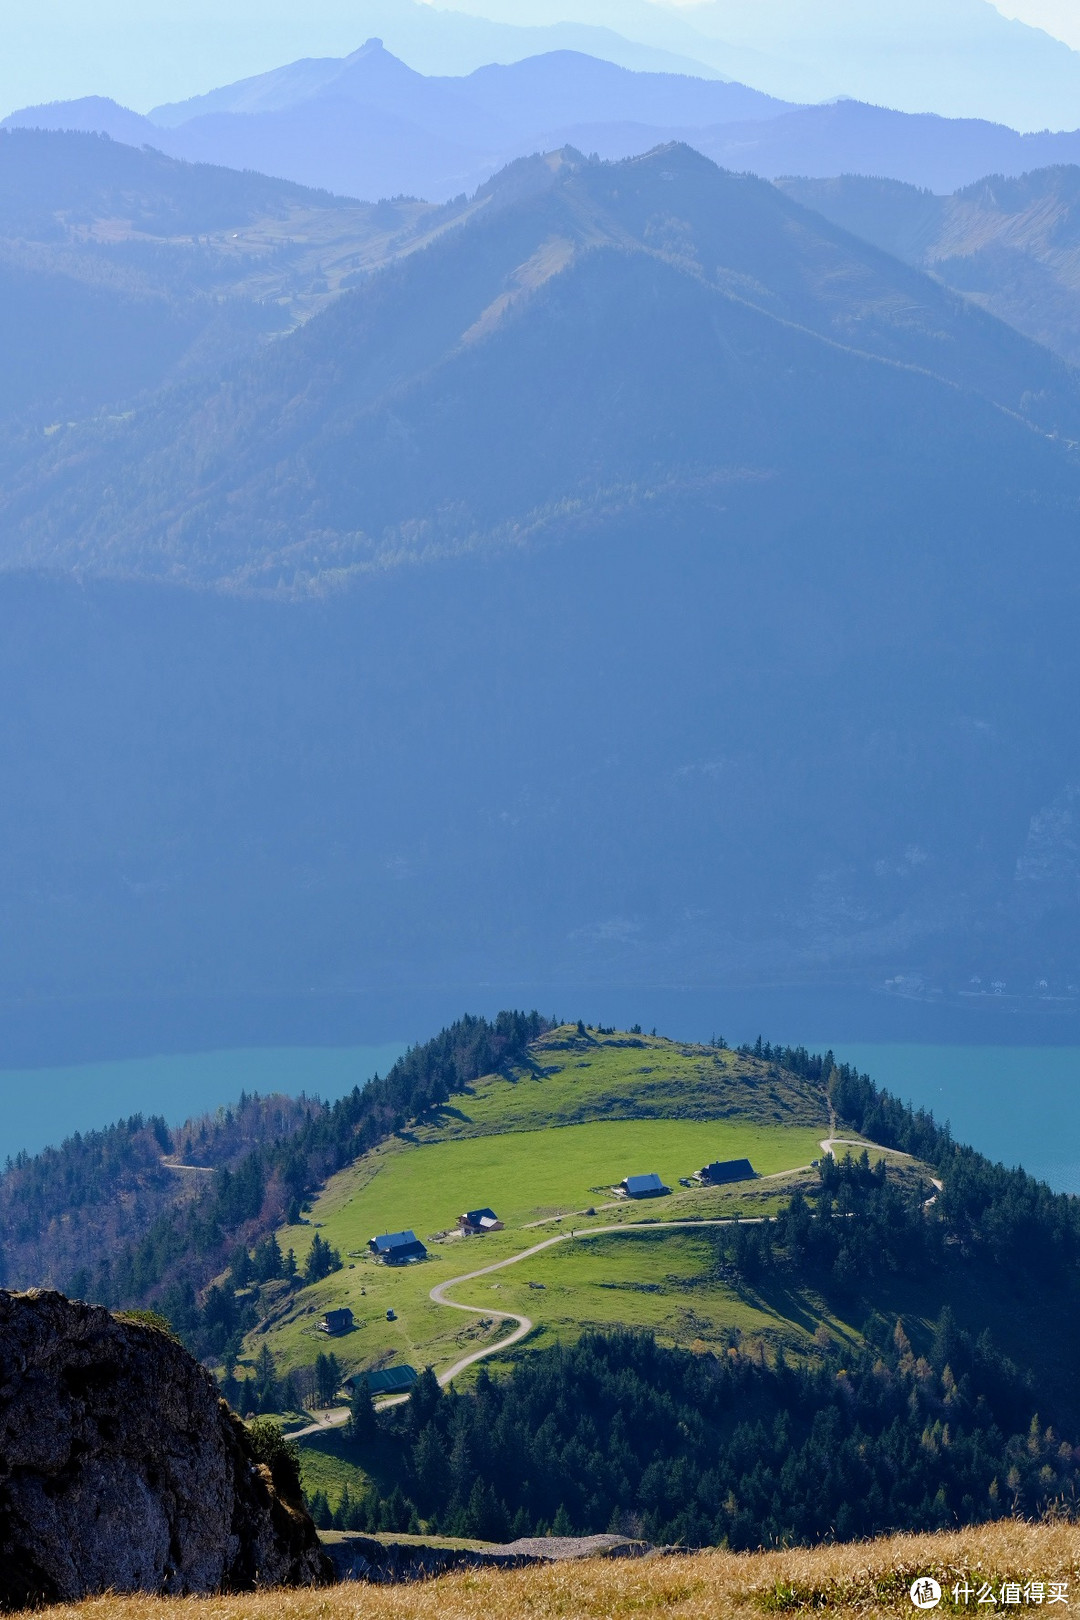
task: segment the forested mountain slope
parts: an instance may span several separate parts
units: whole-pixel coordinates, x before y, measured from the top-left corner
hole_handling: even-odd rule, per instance
[[[946,197],[896,183],[848,175],[826,180],[787,179],[779,182],[785,192],[843,227],[902,259],[928,271],[1035,340],[1051,348],[1075,364],[1080,358],[1080,170],[1072,165],[1033,170],[1015,179],[995,173]]]
[[[187,1207],[205,1192],[215,1172],[235,1170],[259,1145],[291,1136],[320,1109],[317,1103],[307,1098],[244,1096],[232,1107],[189,1121],[171,1131],[161,1117],[136,1115],[96,1131],[73,1136],[35,1156],[23,1154],[7,1162],[0,1177],[0,1286],[15,1288],[70,1281],[104,1260],[110,1266],[127,1247],[139,1241],[164,1212]]]
[[[0,381],[0,417],[40,428],[105,408],[117,412],[166,381],[218,372],[230,359],[249,352],[330,302],[340,288],[421,241],[457,216],[415,201],[366,206],[251,173],[184,162],[92,135],[17,129],[0,132],[0,338],[5,359]]]
[[[0,1286],[19,1288],[52,1285],[80,1294],[89,1289],[114,1304],[147,1302],[165,1290],[203,1290],[241,1241],[268,1237],[281,1218],[340,1167],[405,1123],[439,1108],[485,1073],[521,1060],[545,1022],[535,1014],[502,1013],[493,1023],[468,1016],[400,1059],[384,1079],[375,1078],[332,1107],[307,1098],[246,1096],[213,1116],[192,1119],[170,1132],[163,1119],[134,1116],[100,1131],[75,1136],[35,1156],[21,1155],[0,1173]]]
[[[1077,388],[1073,370],[928,277],[820,220],[757,180],[727,176],[683,148],[616,167],[569,156],[518,164],[471,201],[468,218],[255,356],[51,433],[48,415],[0,438],[1,759],[20,792],[2,801],[3,974],[13,997],[236,994],[491,982],[729,982],[732,977],[915,972],[954,987],[973,973],[1065,994],[1077,983],[1072,792],[1077,776],[1074,657]],[[173,590],[172,583],[226,586],[226,595]]]
[[[937,285],[826,225],[756,180],[725,175],[685,147],[617,166],[586,164],[572,154],[521,164],[490,189],[468,224],[355,292],[297,334],[208,387],[195,381],[119,423],[93,422],[62,430],[37,449],[20,437],[2,448],[7,565],[97,563],[101,571],[281,589],[417,558],[502,547],[573,521],[594,523],[644,494],[700,505],[705,480],[734,485],[737,499],[778,499],[794,516],[800,483],[859,487],[871,446],[886,446],[885,463],[913,485],[981,463],[1015,468],[1007,476],[1071,499],[1072,465],[1014,417],[1067,439],[1080,437],[1080,389],[1072,370]]]

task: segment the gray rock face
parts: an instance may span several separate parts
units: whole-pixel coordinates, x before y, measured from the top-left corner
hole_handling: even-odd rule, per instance
[[[0,1293],[0,1609],[79,1599],[106,1591],[188,1594],[323,1582],[333,1575],[303,1504],[254,1457],[245,1429],[220,1399],[210,1375],[177,1343],[157,1329],[118,1320],[105,1311],[50,1292]]]

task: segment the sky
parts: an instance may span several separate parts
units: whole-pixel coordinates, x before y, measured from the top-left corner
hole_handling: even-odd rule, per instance
[[[1080,50],[1080,0],[1004,0],[995,7],[1006,17],[1040,28],[1075,49]]]

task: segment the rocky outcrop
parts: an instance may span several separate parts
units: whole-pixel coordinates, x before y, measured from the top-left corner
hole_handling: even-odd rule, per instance
[[[256,1460],[243,1425],[219,1398],[212,1377],[168,1334],[50,1292],[0,1293],[0,1609],[79,1599],[105,1591],[186,1594],[244,1590],[259,1586],[318,1583],[333,1576],[301,1501]]]
[[[457,1546],[435,1543],[386,1541],[356,1533],[338,1533],[328,1537],[328,1551],[339,1581],[358,1580],[376,1584],[393,1584],[429,1578],[456,1570],[470,1568],[512,1569],[585,1557],[644,1557],[671,1550],[654,1548],[650,1544],[611,1534],[582,1537],[545,1537],[527,1538],[507,1544],[482,1547]]]

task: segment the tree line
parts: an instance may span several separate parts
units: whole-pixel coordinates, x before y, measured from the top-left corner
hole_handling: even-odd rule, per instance
[[[1022,1169],[995,1164],[974,1149],[956,1142],[948,1126],[941,1126],[927,1109],[914,1109],[875,1084],[868,1075],[846,1064],[837,1065],[831,1052],[812,1054],[802,1047],[772,1045],[759,1039],[738,1049],[740,1054],[764,1060],[824,1086],[840,1125],[880,1145],[901,1151],[929,1165],[944,1184],[935,1207],[959,1253],[983,1256],[998,1265],[1017,1266],[1047,1282],[1059,1279],[1080,1261],[1080,1199],[1055,1192]]]
[[[551,1025],[540,1014],[506,1011],[492,1020],[466,1015],[433,1039],[404,1053],[384,1078],[377,1076],[336,1103],[316,1106],[292,1132],[255,1145],[237,1164],[216,1169],[206,1190],[185,1205],[161,1210],[138,1240],[121,1244],[69,1282],[68,1291],[111,1307],[151,1304],[168,1316],[197,1355],[220,1354],[221,1322],[226,1320],[226,1339],[243,1335],[247,1300],[237,1277],[243,1273],[242,1252],[250,1254],[280,1226],[300,1220],[308,1200],[329,1177],[416,1118],[429,1117],[478,1078],[524,1060],[529,1044]],[[227,1266],[231,1266],[224,1292],[231,1292],[231,1303],[206,1287]]]
[[[719,1354],[661,1348],[647,1335],[587,1333],[574,1345],[525,1354],[501,1381],[482,1372],[474,1390],[444,1393],[428,1368],[407,1404],[375,1414],[361,1392],[349,1431],[355,1459],[393,1456],[392,1483],[331,1504],[318,1492],[310,1503],[317,1522],[367,1531],[420,1529],[500,1541],[523,1535],[621,1532],[664,1543],[744,1549],[968,1525],[1007,1514],[1034,1516],[1075,1497],[1080,1450],[1039,1421],[1026,1380],[986,1334],[972,1339],[944,1309],[924,1355],[916,1354],[901,1323],[874,1318],[860,1347],[828,1343],[814,1359],[792,1366],[781,1352],[774,1363],[740,1348],[737,1333]]]

